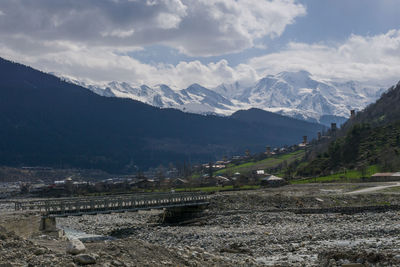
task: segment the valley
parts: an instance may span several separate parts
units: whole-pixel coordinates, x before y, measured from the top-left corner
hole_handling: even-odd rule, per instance
[[[103,0],[99,1],[49,0],[0,0],[0,267],[215,267],[387,267],[400,267],[400,26],[400,0],[330,0]]]

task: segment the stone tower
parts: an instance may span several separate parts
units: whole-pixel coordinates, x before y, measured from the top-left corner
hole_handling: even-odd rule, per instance
[[[335,123],[331,123],[331,134],[332,136],[336,136],[337,126],[337,124]]]
[[[355,110],[351,110],[350,113],[351,113],[350,118],[350,119],[354,119],[355,117]]]
[[[303,136],[303,144],[306,145],[307,143],[307,136]]]

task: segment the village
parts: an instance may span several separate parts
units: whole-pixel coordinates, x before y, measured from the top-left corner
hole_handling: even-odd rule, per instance
[[[236,155],[229,158],[225,157],[221,160],[195,165],[184,163],[177,166],[170,164],[168,168],[161,166],[131,175],[121,175],[115,176],[97,175],[93,177],[89,175],[83,175],[80,170],[74,170],[60,174],[67,177],[63,179],[57,179],[56,170],[48,167],[22,167],[19,171],[29,178],[24,179],[21,177],[18,182],[3,181],[0,185],[0,199],[12,196],[53,197],[60,197],[103,194],[127,193],[138,192],[187,191],[207,189],[211,191],[220,189],[229,190],[252,189],[263,187],[276,187],[288,184],[285,179],[276,174],[288,164],[284,161],[267,168],[257,165],[242,171],[230,171],[237,166],[242,166],[254,162],[283,157],[292,153],[301,155],[309,144],[305,135],[302,142],[297,145],[274,148],[267,146],[265,152],[252,154],[247,150],[244,155]]]
[[[224,188],[233,190],[237,190],[243,187],[253,188],[266,187],[275,187],[287,184],[286,180],[268,173],[265,169],[257,169],[245,173],[235,172],[231,174],[218,174],[218,171],[224,170],[229,165],[239,165],[251,161],[252,157],[248,151],[245,156],[235,156],[228,160],[227,159],[193,166],[182,176],[179,170],[175,167],[168,169],[160,167],[150,170],[146,172],[133,175],[117,176],[100,180],[87,179],[68,177],[62,180],[40,179],[24,182],[8,182],[0,184],[0,197],[20,196],[45,197],[60,197],[75,196],[95,194],[107,194],[141,192],[184,191],[198,190],[202,188]],[[267,149],[264,158],[270,157],[281,154],[287,153],[293,149],[299,149],[298,148]],[[29,170],[37,170],[37,168],[31,169]],[[23,170],[27,170],[26,166]]]

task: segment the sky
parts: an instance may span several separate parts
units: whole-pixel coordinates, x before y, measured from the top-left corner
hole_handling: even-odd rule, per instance
[[[90,83],[103,83],[115,81],[152,85],[165,84],[180,89],[196,83],[209,87],[214,87],[222,83],[231,83],[238,81],[245,85],[253,83],[264,76],[285,71],[307,70],[315,79],[341,81],[353,80],[372,85],[390,86],[400,80],[400,17],[397,13],[400,9],[400,0],[84,0],[0,0],[0,57],[26,64],[38,69]]]

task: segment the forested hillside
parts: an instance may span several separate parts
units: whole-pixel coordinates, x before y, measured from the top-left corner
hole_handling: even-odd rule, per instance
[[[362,170],[371,165],[378,165],[382,171],[400,171],[400,83],[391,88],[376,102],[357,114],[356,117],[348,121],[337,134],[337,138],[330,142],[322,145],[318,144],[311,150],[309,162],[298,169],[298,175],[303,176],[315,176],[326,175],[332,172],[338,171],[343,168]]]

